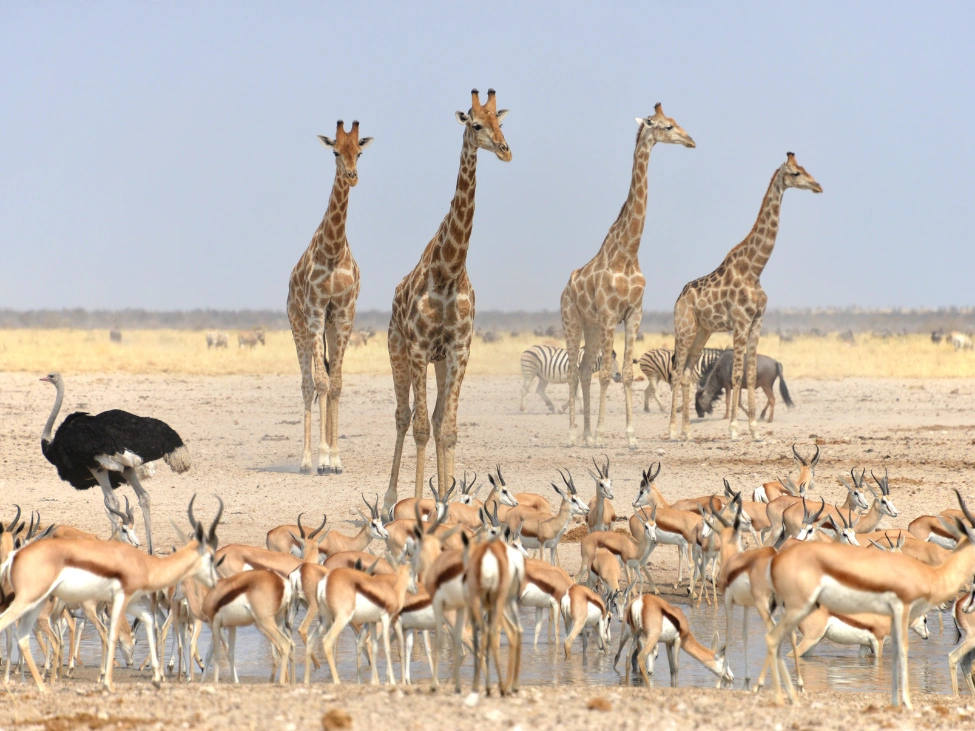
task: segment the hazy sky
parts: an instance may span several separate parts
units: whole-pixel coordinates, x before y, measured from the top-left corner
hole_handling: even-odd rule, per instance
[[[462,135],[453,111],[469,109],[469,89],[496,87],[514,160],[507,164],[482,151],[469,267],[480,309],[556,309],[568,275],[594,255],[627,194],[637,117],[649,115],[656,101],[694,137],[698,149],[659,145],[651,156],[649,213],[641,250],[648,310],[670,310],[683,284],[712,270],[751,227],[771,175],[790,149],[824,187],[825,193],[787,192],[778,244],[762,279],[772,308],[854,304],[871,307],[973,305],[975,166],[975,2],[770,3],[511,3],[485,3],[325,3],[2,3],[0,14],[0,306],[19,308],[284,308],[289,274],[324,213],[334,173],[333,157],[316,141],[316,134],[334,135],[336,118],[361,120],[361,133],[376,138],[359,163],[360,184],[351,193],[348,235],[363,274],[359,309],[388,308],[395,285],[414,265],[445,213],[454,189]]]

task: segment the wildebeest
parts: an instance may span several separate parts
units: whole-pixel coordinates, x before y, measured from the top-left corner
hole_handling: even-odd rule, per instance
[[[942,328],[938,330],[932,331],[931,336],[931,341],[935,344],[940,344],[944,336],[944,332]]]
[[[732,375],[734,352],[728,349],[714,364],[711,368],[702,374],[696,394],[695,405],[698,416],[702,417],[713,412],[713,405],[725,391],[726,407],[725,419],[730,418],[730,396],[732,389]],[[758,419],[764,418],[766,411],[769,411],[768,422],[773,422],[775,401],[773,390],[774,381],[778,378],[780,394],[788,408],[793,406],[784,377],[782,364],[770,357],[759,354],[757,358],[757,374],[756,385],[767,395],[767,402]],[[743,384],[747,382],[748,370],[746,362],[742,380]]]
[[[258,342],[263,345],[265,345],[265,333],[261,330],[253,330],[251,331],[241,331],[238,335],[238,346],[240,347],[247,346],[251,348],[255,347]]]
[[[117,326],[112,328],[109,334],[110,336],[110,341],[115,342],[122,342],[122,334],[119,328]]]
[[[206,333],[206,341],[208,349],[215,347],[218,348],[228,348],[228,338],[227,334],[222,332],[211,331]]]

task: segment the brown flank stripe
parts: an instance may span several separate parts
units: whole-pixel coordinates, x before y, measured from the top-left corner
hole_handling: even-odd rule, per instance
[[[223,595],[218,601],[214,610],[214,615],[224,607],[231,603],[242,594],[246,592],[247,587],[244,583],[235,587]]]

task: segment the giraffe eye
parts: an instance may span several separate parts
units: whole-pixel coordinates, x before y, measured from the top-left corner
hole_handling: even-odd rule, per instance
[[[475,131],[478,131],[482,129],[482,125],[474,123],[472,126]]]
[[[665,129],[669,131],[672,130],[673,130],[674,126],[672,125],[668,125]]]
[[[794,177],[798,177],[800,174],[797,170],[796,172],[793,172],[790,174]]]
[[[337,158],[339,157],[339,153],[333,151],[333,155]]]

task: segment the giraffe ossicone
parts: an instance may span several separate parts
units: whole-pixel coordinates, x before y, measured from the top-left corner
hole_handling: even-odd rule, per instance
[[[568,354],[569,400],[569,444],[575,444],[578,439],[575,414],[576,387],[580,380],[583,399],[584,440],[588,446],[602,446],[607,390],[610,384],[614,334],[617,324],[624,323],[623,381],[626,418],[626,440],[629,448],[637,448],[632,413],[633,352],[642,316],[645,279],[640,268],[638,257],[647,211],[647,171],[650,154],[655,143],[679,144],[689,148],[696,147],[694,140],[675,121],[664,114],[661,104],[657,102],[653,116],[635,119],[639,125],[633,159],[629,192],[618,217],[609,230],[596,256],[583,267],[572,272],[561,298],[561,313]],[[593,364],[599,354],[603,355],[599,372],[600,398],[595,436],[591,433],[590,392]],[[585,340],[584,354],[580,363],[578,356],[581,339]]]
[[[738,440],[737,416],[742,375],[748,357],[748,375],[747,379],[749,432],[754,440],[760,440],[756,417],[756,386],[758,346],[767,297],[761,286],[760,277],[772,253],[778,231],[782,198],[786,189],[795,188],[821,193],[823,188],[796,160],[793,152],[788,152],[786,161],[774,172],[753,228],[745,238],[728,253],[719,267],[709,274],[686,284],[675,303],[674,316],[675,343],[672,376],[672,403],[669,432],[670,439],[676,442],[678,398],[682,397],[682,439],[689,439],[689,406],[692,368],[711,335],[716,332],[731,332],[733,336],[734,359],[732,373],[731,413],[729,431],[731,440]]]
[[[343,120],[337,120],[335,137],[318,136],[320,143],[334,153],[336,166],[335,177],[326,212],[310,243],[291,272],[287,308],[301,371],[304,408],[304,439],[300,471],[306,474],[312,471],[311,433],[312,429],[312,404],[318,399],[320,415],[320,436],[317,471],[320,476],[343,471],[338,444],[339,402],[342,389],[342,369],[345,352],[354,324],[356,302],[360,289],[360,272],[350,250],[346,236],[349,190],[358,183],[357,161],[360,155],[374,140],[370,137],[359,138],[359,121],[354,121],[347,132]]]
[[[397,286],[393,299],[388,342],[397,405],[395,418],[397,433],[389,484],[384,500],[384,512],[396,503],[398,478],[405,436],[412,416],[413,434],[416,450],[415,498],[422,496],[425,452],[431,432],[427,403],[426,384],[428,365],[434,363],[437,383],[437,400],[432,415],[432,433],[436,446],[438,492],[442,496],[453,480],[457,430],[457,411],[461,387],[469,358],[475,311],[474,291],[467,274],[466,261],[473,223],[475,197],[477,152],[481,149],[491,152],[501,161],[509,162],[513,156],[500,128],[508,110],[497,110],[495,89],[488,89],[487,101],[482,106],[478,91],[473,89],[470,110],[454,114],[464,130],[459,169],[454,196],[449,210],[416,266]],[[411,391],[413,395],[413,409],[410,404]]]

